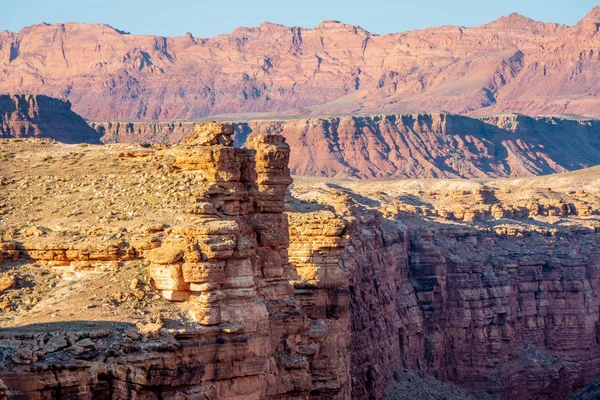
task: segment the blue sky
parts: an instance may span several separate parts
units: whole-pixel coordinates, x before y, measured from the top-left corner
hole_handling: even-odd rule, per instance
[[[374,33],[390,33],[442,25],[471,26],[489,22],[514,11],[537,20],[573,25],[595,6],[600,5],[600,1],[584,0],[415,0],[408,1],[380,0],[302,0],[298,1],[236,0],[198,0],[194,1],[164,0],[1,0],[2,4],[0,15],[0,30],[18,31],[25,26],[42,22],[52,23],[71,22],[106,23],[116,28],[136,34],[151,34],[167,36],[178,36],[190,31],[195,37],[207,37],[230,32],[238,26],[257,26],[266,21],[292,26],[313,27],[323,20],[332,19],[361,26]]]

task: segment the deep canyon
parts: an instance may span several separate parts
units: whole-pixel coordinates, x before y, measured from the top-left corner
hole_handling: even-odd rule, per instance
[[[449,26],[381,35],[339,21],[325,21],[312,29],[267,23],[210,38],[134,35],[103,24],[37,24],[16,32],[0,31],[0,94],[0,131],[0,400],[75,399],[309,399],[586,400],[600,398],[600,5],[572,26],[535,21],[515,13],[473,28]]]
[[[0,378],[7,398],[71,397],[76,398],[380,398],[393,395],[395,383],[414,370],[454,384],[480,399],[566,399],[600,374],[598,282],[600,269],[598,168],[555,175],[517,179],[447,180],[352,181],[319,177],[291,180],[288,167],[290,148],[278,134],[249,135],[246,149],[233,148],[233,126],[212,123],[197,126],[189,137],[175,145],[108,144],[104,146],[61,144],[45,139],[20,138],[3,141],[1,150],[15,155],[4,163],[1,189],[3,193],[2,282],[9,282],[1,297]]]

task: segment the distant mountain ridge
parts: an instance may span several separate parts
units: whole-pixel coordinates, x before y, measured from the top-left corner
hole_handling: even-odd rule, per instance
[[[574,26],[538,22],[514,13],[485,25],[470,28],[446,26],[395,34],[377,35],[358,27],[335,21],[325,21],[312,30],[266,23],[254,28],[238,28],[230,34],[201,39],[188,34],[177,38],[128,34],[106,25],[77,23],[29,26],[16,33],[0,32],[0,92],[40,93],[68,99],[76,112],[88,119],[189,119],[220,115],[261,116],[342,114],[388,110],[439,110],[468,115],[513,112],[530,115],[572,114],[600,118],[600,7],[596,7]]]

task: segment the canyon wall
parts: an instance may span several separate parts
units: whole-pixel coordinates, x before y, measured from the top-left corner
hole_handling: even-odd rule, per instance
[[[92,120],[123,119],[165,120],[202,118],[209,116],[243,114],[248,120],[250,115],[330,115],[387,110],[441,110],[462,114],[516,112],[531,115],[572,114],[600,118],[598,98],[599,81],[597,71],[600,16],[600,7],[595,7],[574,26],[540,22],[515,14],[475,27],[449,26],[382,35],[336,21],[325,21],[312,29],[265,23],[253,28],[240,27],[231,33],[210,38],[195,38],[189,33],[179,37],[166,37],[130,34],[106,25],[76,23],[31,25],[18,32],[0,32],[0,91],[41,94],[70,99],[77,114]]]
[[[352,398],[383,398],[390,383],[400,379],[407,369],[417,369],[467,389],[477,398],[500,399],[565,399],[600,374],[598,331],[600,305],[598,301],[600,261],[600,228],[575,226],[565,230],[554,225],[515,228],[495,227],[493,221],[504,218],[506,214],[494,215],[493,210],[503,207],[509,209],[508,202],[483,194],[494,199],[478,203],[487,205],[488,212],[465,213],[471,198],[481,197],[479,192],[454,193],[454,213],[446,212],[439,223],[429,219],[437,209],[416,208],[402,209],[390,202],[377,211],[364,206],[376,200],[351,186],[319,185],[307,181],[295,186],[293,192],[311,203],[316,202],[325,208],[334,206],[330,219],[340,218],[351,223],[351,228],[339,234],[330,233],[329,240],[347,237],[336,266],[347,280],[350,293]],[[540,201],[538,208],[529,215],[569,215],[573,218],[598,213],[598,197],[594,196],[593,210],[583,203],[578,209],[565,203]],[[444,197],[449,195],[439,191],[430,193],[432,197]],[[311,237],[298,236],[296,240],[311,242]],[[328,272],[332,267],[323,263],[320,267]],[[298,221],[292,217],[291,224],[295,231]]]
[[[234,122],[236,145],[243,145],[248,135],[257,132],[279,133],[285,137],[292,149],[290,168],[295,175],[368,178],[454,178],[507,177],[539,175],[578,169],[600,164],[600,126],[597,120],[571,120],[552,117],[533,118],[520,115],[504,115],[477,119],[445,113],[411,113],[365,116],[351,116]],[[178,142],[192,132],[194,123],[164,121],[160,122],[94,122],[90,125],[96,129],[104,142],[147,142],[151,143]]]
[[[290,147],[276,134],[249,135],[246,149],[233,148],[233,125],[198,124],[190,136],[177,145],[138,146],[127,144],[82,147],[45,141],[8,141],[4,146],[19,155],[3,166],[0,211],[3,215],[0,248],[0,396],[11,398],[70,398],[382,399],[412,370],[459,385],[479,399],[565,399],[600,374],[599,334],[600,206],[597,169],[541,178],[476,181],[386,181],[384,186],[368,181],[310,178],[289,179]],[[54,157],[41,163],[43,153]]]
[[[89,127],[85,120],[71,110],[71,105],[69,101],[57,99],[42,95],[30,95],[6,94],[0,96],[0,138],[23,138],[44,137],[67,143],[100,143],[99,137],[95,131]]]
[[[181,141],[192,133],[194,128],[195,122],[163,121],[137,121],[133,122],[117,121],[90,121],[89,124],[91,128],[95,129],[101,139],[105,143],[176,143]]]

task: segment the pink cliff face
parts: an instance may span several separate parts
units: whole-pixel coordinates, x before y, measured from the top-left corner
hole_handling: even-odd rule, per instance
[[[144,398],[271,399],[377,399],[409,390],[408,398],[414,398],[420,385],[404,385],[417,372],[491,399],[563,399],[584,387],[600,373],[600,349],[598,345],[600,270],[600,207],[598,167],[563,174],[515,179],[457,180],[348,180],[310,177],[291,179],[289,166],[291,150],[283,136],[271,133],[248,135],[245,148],[233,147],[234,125],[213,122],[194,126],[191,133],[179,144],[82,146],[35,138],[3,140],[1,158],[0,321],[0,398],[40,399],[68,396],[77,399]]]
[[[571,120],[552,117],[528,117],[514,114],[475,118],[443,113],[392,113],[383,115],[303,118],[275,120],[253,120],[234,123],[236,144],[242,146],[250,133],[277,133],[283,135],[291,147],[290,168],[294,175],[365,178],[463,178],[508,177],[539,175],[578,169],[600,164],[600,123],[592,120]],[[129,122],[108,121],[90,123],[104,142],[146,142],[155,143],[180,141],[193,130],[194,122],[168,121],[147,121]]]
[[[312,29],[266,24],[256,28],[239,28],[230,34],[210,38],[137,36],[123,33],[106,25],[66,24],[29,26],[18,33],[0,33],[0,91],[36,93],[67,97],[73,104],[74,111],[89,119],[185,119],[224,114],[319,115],[379,110],[441,110],[464,114],[484,114],[510,111],[531,115],[570,114],[600,117],[597,91],[599,84],[597,71],[600,16],[596,7],[575,26],[537,22],[514,13],[485,25],[469,28],[448,26],[386,35],[375,35],[359,27],[328,20]]]
[[[514,13],[479,27],[442,27],[380,36],[332,19],[309,29],[266,23],[212,38],[135,36],[107,26],[75,23],[29,26],[18,33],[0,32],[0,93],[0,99],[0,400],[55,398],[90,399],[363,400],[408,398],[552,400],[598,398],[600,369],[600,123],[600,53],[600,6],[573,26],[539,22]],[[192,122],[211,115],[230,122]]]

